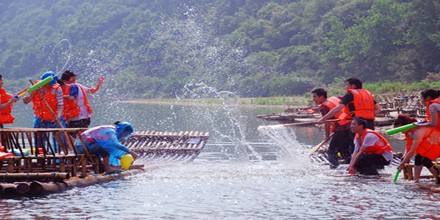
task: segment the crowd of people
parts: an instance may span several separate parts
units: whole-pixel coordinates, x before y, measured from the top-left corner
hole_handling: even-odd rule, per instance
[[[322,88],[313,89],[312,93],[313,101],[319,106],[319,110],[322,116],[318,121],[325,124],[325,140],[330,140],[327,155],[331,170],[338,167],[340,162],[349,164],[347,171],[351,174],[359,173],[366,175],[377,175],[379,170],[390,164],[393,157],[393,150],[392,146],[386,138],[375,130],[374,126],[374,122],[376,115],[381,109],[380,105],[376,102],[372,93],[362,87],[362,81],[356,78],[350,78],[345,81],[346,85],[346,94],[340,97],[327,97],[327,91]],[[415,173],[415,181],[418,183],[423,166],[427,167],[434,176],[437,183],[440,183],[438,178],[439,172],[432,162],[440,156],[440,91],[431,89],[428,89],[421,92],[421,98],[426,108],[426,118],[422,121],[418,122],[415,118],[402,114],[398,116],[394,123],[395,128],[412,123],[416,125],[414,128],[404,132],[406,139],[406,148],[404,156],[399,165],[399,169],[403,169],[414,157]]]
[[[89,100],[89,95],[98,92],[104,82],[104,76],[99,77],[98,81],[95,87],[90,88],[81,84],[76,81],[77,74],[69,70],[67,70],[62,73],[60,80],[53,71],[47,71],[40,76],[40,81],[50,77],[53,79],[47,84],[35,91],[32,92],[22,99],[25,104],[32,104],[34,116],[33,124],[33,128],[88,128],[90,125],[93,111],[92,106]],[[85,153],[81,143],[84,143],[89,151],[102,160],[106,172],[113,172],[118,170],[119,163],[119,159],[126,154],[130,154],[135,157],[137,156],[120,142],[129,136],[135,131],[130,123],[117,121],[114,125],[107,125],[90,128],[83,132],[76,138],[75,145],[80,153]],[[13,124],[15,119],[12,113],[14,104],[19,100],[19,96],[8,93],[3,86],[3,78],[0,74],[0,127],[3,128],[4,124]],[[44,145],[36,140],[36,144]],[[30,83],[39,83],[37,81]]]

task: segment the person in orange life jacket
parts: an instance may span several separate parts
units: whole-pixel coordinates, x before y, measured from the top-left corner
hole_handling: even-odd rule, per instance
[[[62,75],[61,79],[64,84],[63,87],[64,96],[65,104],[65,112],[64,112],[66,119],[68,122],[68,127],[74,128],[77,127],[88,128],[91,122],[90,120],[92,113],[92,108],[89,102],[88,97],[88,93],[94,94],[99,90],[104,81],[104,77],[102,75],[98,81],[95,88],[89,88],[82,85],[76,82],[76,74],[70,70],[66,70]]]
[[[57,78],[53,71],[47,71],[40,76],[40,80],[43,80],[49,77],[53,77],[53,80],[48,84],[44,86],[36,91],[32,92],[29,96],[23,98],[23,102],[27,104],[32,102],[34,113],[34,121],[33,128],[53,128],[66,127],[65,122],[63,116],[63,109],[64,107],[62,90],[57,82]],[[36,136],[35,141],[36,146],[45,146],[46,139]],[[52,150],[58,151],[58,147],[56,143],[55,137],[53,137],[51,146],[53,146]]]
[[[62,90],[57,82],[57,78],[53,71],[47,71],[41,75],[40,80],[43,80],[48,77],[52,77],[54,78],[49,84],[44,86],[40,89],[34,92],[29,96],[22,99],[25,104],[32,102],[35,117],[34,120],[34,128],[58,128],[59,126],[57,120],[59,120],[64,127],[65,125],[63,114],[63,110],[64,106]]]
[[[367,122],[363,119],[354,117],[351,124],[351,130],[356,134],[354,142],[355,147],[350,164],[348,170],[349,174],[355,174],[357,170],[358,173],[365,175],[378,175],[378,170],[383,169],[385,165],[389,165],[393,157],[392,147],[388,141],[381,135],[375,131],[370,129],[366,129]]]
[[[13,105],[18,99],[19,98],[10,94],[9,94],[3,86],[3,81],[1,73],[0,75],[0,128],[3,128],[4,123],[5,124],[11,124],[13,123],[15,118],[12,114],[12,109]]]
[[[375,112],[380,110],[380,106],[375,103],[374,96],[367,90],[362,88],[362,81],[356,78],[350,78],[345,81],[346,85],[347,92],[341,99],[341,103],[318,121],[321,122],[333,117],[337,112],[344,110],[347,115],[346,119],[348,120],[354,116],[361,118],[367,121],[366,127],[374,130],[374,124]]]
[[[329,138],[330,133],[334,133],[330,141],[329,148],[327,153],[330,164],[330,168],[335,169],[339,164],[337,154],[340,153],[345,163],[349,163],[352,149],[354,148],[353,141],[353,134],[350,129],[350,120],[341,120],[337,122],[325,123],[325,139]],[[336,97],[327,98],[327,91],[321,88],[318,88],[311,91],[314,103],[319,105],[319,109],[320,113],[324,116],[332,109],[339,105],[340,99]],[[332,119],[343,117],[341,112],[336,114]]]
[[[404,132],[405,136],[406,144],[405,149],[405,153],[399,165],[399,169],[403,169],[406,163],[409,163],[411,159],[415,156],[414,166],[415,164],[414,173],[414,177],[415,183],[419,181],[421,172],[423,167],[424,166],[429,169],[435,178],[437,184],[440,184],[440,179],[438,178],[439,170],[434,167],[432,161],[439,157],[440,157],[440,130],[435,128],[429,127],[417,127],[408,131]],[[399,115],[394,123],[394,127],[399,127],[408,124],[416,122],[416,120],[406,115]]]
[[[440,129],[440,98],[440,91],[438,90],[428,89],[421,92],[422,101],[425,103],[426,111],[426,122],[424,122],[416,123],[417,126],[422,127],[433,127],[439,129]]]

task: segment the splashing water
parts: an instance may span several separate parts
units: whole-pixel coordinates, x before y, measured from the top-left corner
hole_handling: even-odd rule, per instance
[[[298,141],[294,130],[286,127],[270,126],[258,126],[258,132],[265,136],[269,137],[273,141],[274,141],[279,148],[280,148],[279,153],[279,157],[285,160],[296,161],[296,164],[309,164],[308,157],[305,155],[306,151],[306,147],[300,143]]]
[[[213,141],[230,143],[234,148],[232,152],[228,152],[227,148],[222,149],[222,153],[230,153],[233,158],[243,160],[262,160],[262,157],[247,140],[246,135],[246,123],[247,117],[241,114],[238,108],[239,98],[235,93],[228,91],[219,91],[215,88],[209,86],[202,82],[194,83],[191,82],[185,85],[182,92],[182,95],[177,97],[180,100],[188,98],[202,102],[206,101],[206,98],[213,98],[221,100],[221,105],[217,107],[213,107],[213,110],[208,112],[205,111],[194,114],[203,117],[203,123],[209,122],[211,126],[211,129],[214,133],[215,140]],[[217,121],[215,115],[220,115],[224,115],[225,120]],[[228,133],[225,132],[227,129]]]
[[[72,48],[70,41],[67,39],[62,39],[56,44],[54,46],[52,50],[49,55],[49,66],[50,66],[55,69],[55,74],[60,75],[62,71],[66,70],[68,66],[72,56],[71,51],[71,46]],[[59,65],[62,64],[62,66]]]

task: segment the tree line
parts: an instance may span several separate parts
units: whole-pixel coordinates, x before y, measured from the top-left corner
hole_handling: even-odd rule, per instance
[[[346,77],[356,76],[368,82],[396,81],[412,82],[435,78],[440,74],[440,2],[436,0],[213,0],[113,0],[101,1],[69,0],[15,1],[0,1],[0,71],[12,79],[22,79],[31,76],[35,77],[46,69],[62,69],[67,62],[67,67],[92,78],[99,73],[111,74],[111,86],[130,97],[174,97],[179,94],[186,84],[202,82],[219,90],[233,91],[242,96],[267,96],[303,94],[314,87],[334,83]]]

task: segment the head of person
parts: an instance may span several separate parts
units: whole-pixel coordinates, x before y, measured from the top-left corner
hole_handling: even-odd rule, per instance
[[[352,132],[357,133],[362,133],[366,128],[368,122],[365,120],[357,117],[353,117],[350,127],[352,131]]]
[[[121,141],[126,139],[131,136],[131,135],[134,131],[134,129],[130,122],[123,121],[118,121],[114,123],[116,131],[117,138]]]
[[[399,114],[397,118],[395,120],[393,124],[393,127],[400,127],[409,124],[417,122],[418,121],[414,118],[409,116],[410,115],[403,114]],[[405,132],[406,133],[410,131]]]
[[[350,78],[345,80],[346,89],[362,89],[362,81],[360,79],[356,78]]]
[[[318,88],[311,91],[312,94],[312,98],[315,103],[315,104],[319,105],[325,102],[327,98],[327,91],[322,88]]]
[[[58,79],[54,72],[52,71],[48,71],[44,73],[40,76],[40,80],[43,80],[49,77],[52,77],[52,81],[50,81],[48,85],[52,86],[56,84]]]
[[[76,76],[77,76],[73,71],[67,70],[65,71],[64,71],[61,77],[61,80],[65,83],[69,83],[67,84],[74,83],[76,82]]]
[[[424,102],[428,102],[439,97],[440,95],[440,91],[438,90],[430,89],[426,89],[421,92],[421,97]]]

